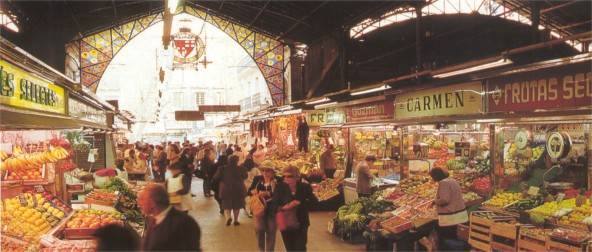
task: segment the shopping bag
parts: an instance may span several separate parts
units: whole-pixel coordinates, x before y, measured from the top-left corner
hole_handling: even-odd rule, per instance
[[[252,196],[249,200],[250,201],[249,204],[251,211],[254,217],[261,217],[264,215],[265,211],[266,205],[262,199],[260,197],[256,196]]]
[[[284,231],[297,229],[300,227],[300,223],[298,221],[296,213],[296,208],[292,208],[294,209],[286,210],[281,210],[277,212],[276,217],[276,223],[277,227],[280,231]]]

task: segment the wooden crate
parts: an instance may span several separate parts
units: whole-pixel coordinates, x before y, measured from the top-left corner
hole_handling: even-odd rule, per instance
[[[510,216],[497,215],[493,218],[484,217],[483,214],[495,214],[490,211],[475,211],[471,213],[470,219],[469,236],[468,242],[471,246],[476,249],[483,251],[492,251],[492,228],[494,224],[506,221],[514,220],[514,218]]]
[[[517,251],[522,252],[531,252],[546,251],[546,247],[547,235],[533,235],[526,232],[528,229],[535,228],[531,226],[523,226],[519,228],[519,233],[517,243]]]
[[[68,228],[64,229],[64,237],[67,239],[75,240],[86,239],[92,239],[94,232],[98,229],[92,228]]]
[[[491,243],[492,251],[516,251],[517,239],[518,228],[519,226],[515,223],[496,222],[492,225],[490,230],[491,234]]]
[[[584,251],[585,248],[582,246],[577,246],[559,241],[549,238],[548,238],[546,242],[546,249],[547,251],[556,252],[580,252]]]

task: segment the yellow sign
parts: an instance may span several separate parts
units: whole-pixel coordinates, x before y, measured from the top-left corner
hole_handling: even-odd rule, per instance
[[[481,82],[471,82],[469,83],[459,84],[407,93],[395,97],[395,119],[401,119],[423,117],[438,116],[477,114],[483,112],[482,106],[483,102],[482,100],[483,94]]]
[[[65,89],[50,82],[35,76],[3,60],[0,60],[0,104],[8,105],[14,107],[64,114],[66,113],[66,102]]]
[[[307,112],[308,117],[307,120],[307,124],[310,126],[320,126],[325,125],[325,119],[326,121],[325,115],[326,117],[325,110],[314,110],[312,111]]]

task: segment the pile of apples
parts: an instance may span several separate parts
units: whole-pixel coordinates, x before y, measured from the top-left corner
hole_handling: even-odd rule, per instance
[[[83,210],[78,210],[73,216],[66,224],[66,228],[73,229],[80,229],[82,228],[95,229],[111,224],[123,225],[121,213],[115,212],[110,212],[101,210],[89,209]]]

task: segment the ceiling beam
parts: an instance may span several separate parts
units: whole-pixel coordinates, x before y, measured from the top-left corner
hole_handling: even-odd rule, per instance
[[[573,4],[579,1],[576,0],[574,0],[560,4],[544,9],[543,9],[539,12],[542,14],[559,9]]]
[[[281,13],[268,8],[264,10],[265,13],[269,13],[292,21],[299,22],[299,23],[308,27],[312,27],[312,25],[306,22],[300,21],[299,19],[292,16]],[[235,5],[241,7],[249,8],[257,10],[263,9],[260,7],[244,4],[241,2],[229,2],[229,4]]]
[[[270,0],[268,0],[264,5],[259,11],[248,26],[249,29],[251,29],[251,28],[258,20],[261,15],[265,10],[270,2]]]
[[[112,4],[114,17],[116,21],[118,19],[117,16],[117,9],[115,4],[115,0],[112,0],[111,2]]]
[[[324,1],[316,7],[308,13],[308,14],[301,18],[296,22],[289,28],[278,37],[277,40],[280,40],[286,36],[293,30],[297,27],[298,27],[300,23],[307,19],[328,3],[327,1]]]
[[[572,28],[586,24],[591,23],[592,21],[592,20],[588,20],[586,21],[574,23],[567,25],[559,27],[557,28],[562,30],[564,29],[567,29]]]

